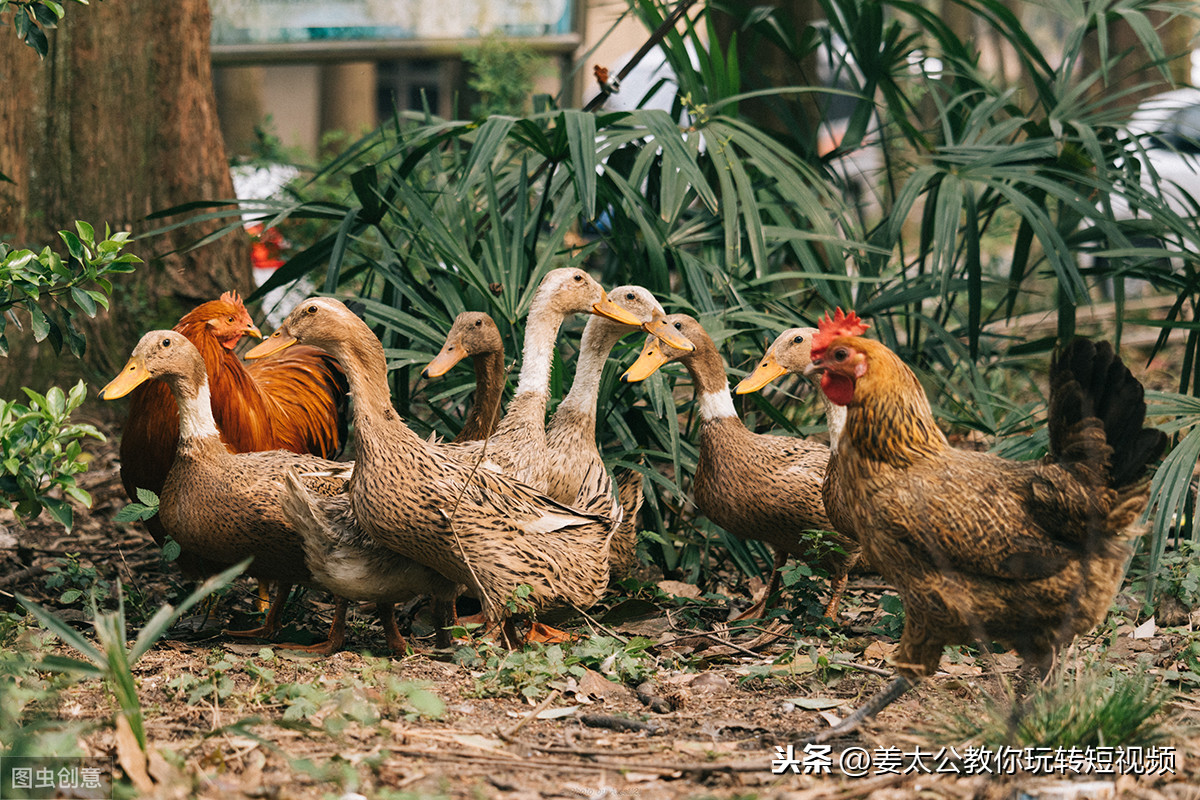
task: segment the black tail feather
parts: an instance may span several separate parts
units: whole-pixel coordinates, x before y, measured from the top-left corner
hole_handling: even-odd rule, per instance
[[[1116,489],[1137,481],[1144,473],[1147,467],[1161,456],[1167,441],[1166,434],[1156,429],[1144,427],[1146,410],[1143,387],[1116,355],[1110,343],[1076,339],[1056,354],[1051,365],[1050,433],[1051,453],[1058,456],[1067,451],[1067,441],[1080,421],[1094,417],[1102,423],[1107,443],[1112,450],[1108,484]]]

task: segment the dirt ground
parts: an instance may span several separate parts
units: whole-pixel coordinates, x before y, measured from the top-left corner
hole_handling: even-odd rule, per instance
[[[807,636],[754,625],[727,632],[725,604],[696,596],[693,587],[649,577],[639,600],[614,599],[563,626],[611,654],[567,667],[561,648],[534,648],[513,655],[483,642],[459,642],[451,652],[435,652],[421,609],[400,623],[423,652],[396,659],[386,652],[380,627],[366,607],[353,611],[347,650],[326,659],[291,653],[275,644],[223,637],[222,624],[250,623],[253,586],[242,580],[214,608],[185,619],[134,666],[150,749],[147,796],[222,798],[494,797],[499,798],[683,798],[1134,797],[1200,800],[1200,738],[1195,734],[1200,687],[1176,680],[1178,692],[1162,713],[1175,771],[1156,775],[973,773],[967,742],[937,730],[952,714],[981,715],[985,695],[1018,665],[1014,655],[945,657],[942,672],[887,709],[857,737],[807,755],[797,742],[885,686],[893,639],[874,631],[887,623],[878,576],[855,576],[839,629]],[[85,633],[90,632],[83,601],[61,603],[64,586],[51,586],[49,568],[76,552],[79,565],[124,586],[128,616],[147,618],[161,603],[178,598],[180,580],[139,526],[116,523],[111,518],[126,503],[117,472],[115,438],[94,448],[95,460],[82,482],[95,499],[69,535],[43,518],[24,529],[0,515],[0,606],[12,611],[18,591],[41,602]],[[1154,675],[1187,671],[1192,625],[1184,614],[1184,624],[1169,630],[1115,620],[1076,644],[1067,660],[1094,656]],[[119,759],[128,752],[113,725],[113,703],[99,680],[77,681],[61,691],[54,715],[84,724],[80,747],[89,755]],[[305,594],[285,635],[311,640],[326,628],[332,607],[327,597]],[[15,647],[71,655],[64,646],[27,630]],[[872,756],[872,766],[855,768],[841,753],[857,748]]]

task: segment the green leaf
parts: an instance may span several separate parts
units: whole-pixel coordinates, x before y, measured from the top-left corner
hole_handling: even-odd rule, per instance
[[[35,341],[40,342],[46,339],[50,332],[51,328],[51,323],[40,307],[36,302],[30,301],[26,303],[26,307],[30,314],[31,320],[31,328],[34,335]]]
[[[162,547],[162,557],[165,561],[170,562],[177,560],[181,552],[181,545],[175,540],[168,536]]]

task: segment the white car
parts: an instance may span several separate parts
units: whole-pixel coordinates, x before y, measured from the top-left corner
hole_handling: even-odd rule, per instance
[[[1160,194],[1172,210],[1182,216],[1200,216],[1200,88],[1186,87],[1155,95],[1141,102],[1127,124],[1128,132],[1139,140],[1146,157],[1142,162],[1140,184],[1148,193]],[[1122,198],[1113,197],[1114,215],[1118,218],[1130,218],[1134,216]]]

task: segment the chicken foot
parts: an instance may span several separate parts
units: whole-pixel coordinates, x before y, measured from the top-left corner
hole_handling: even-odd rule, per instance
[[[741,621],[762,618],[768,607],[769,600],[780,588],[782,577],[781,572],[787,561],[788,554],[782,550],[777,549],[775,553],[771,578],[765,592],[759,600],[736,617],[732,621]]]
[[[804,738],[803,743],[819,744],[835,738],[841,737],[853,732],[863,723],[872,718],[914,686],[913,682],[902,676],[898,676],[885,688],[872,697],[862,706],[831,728],[816,732]]]

